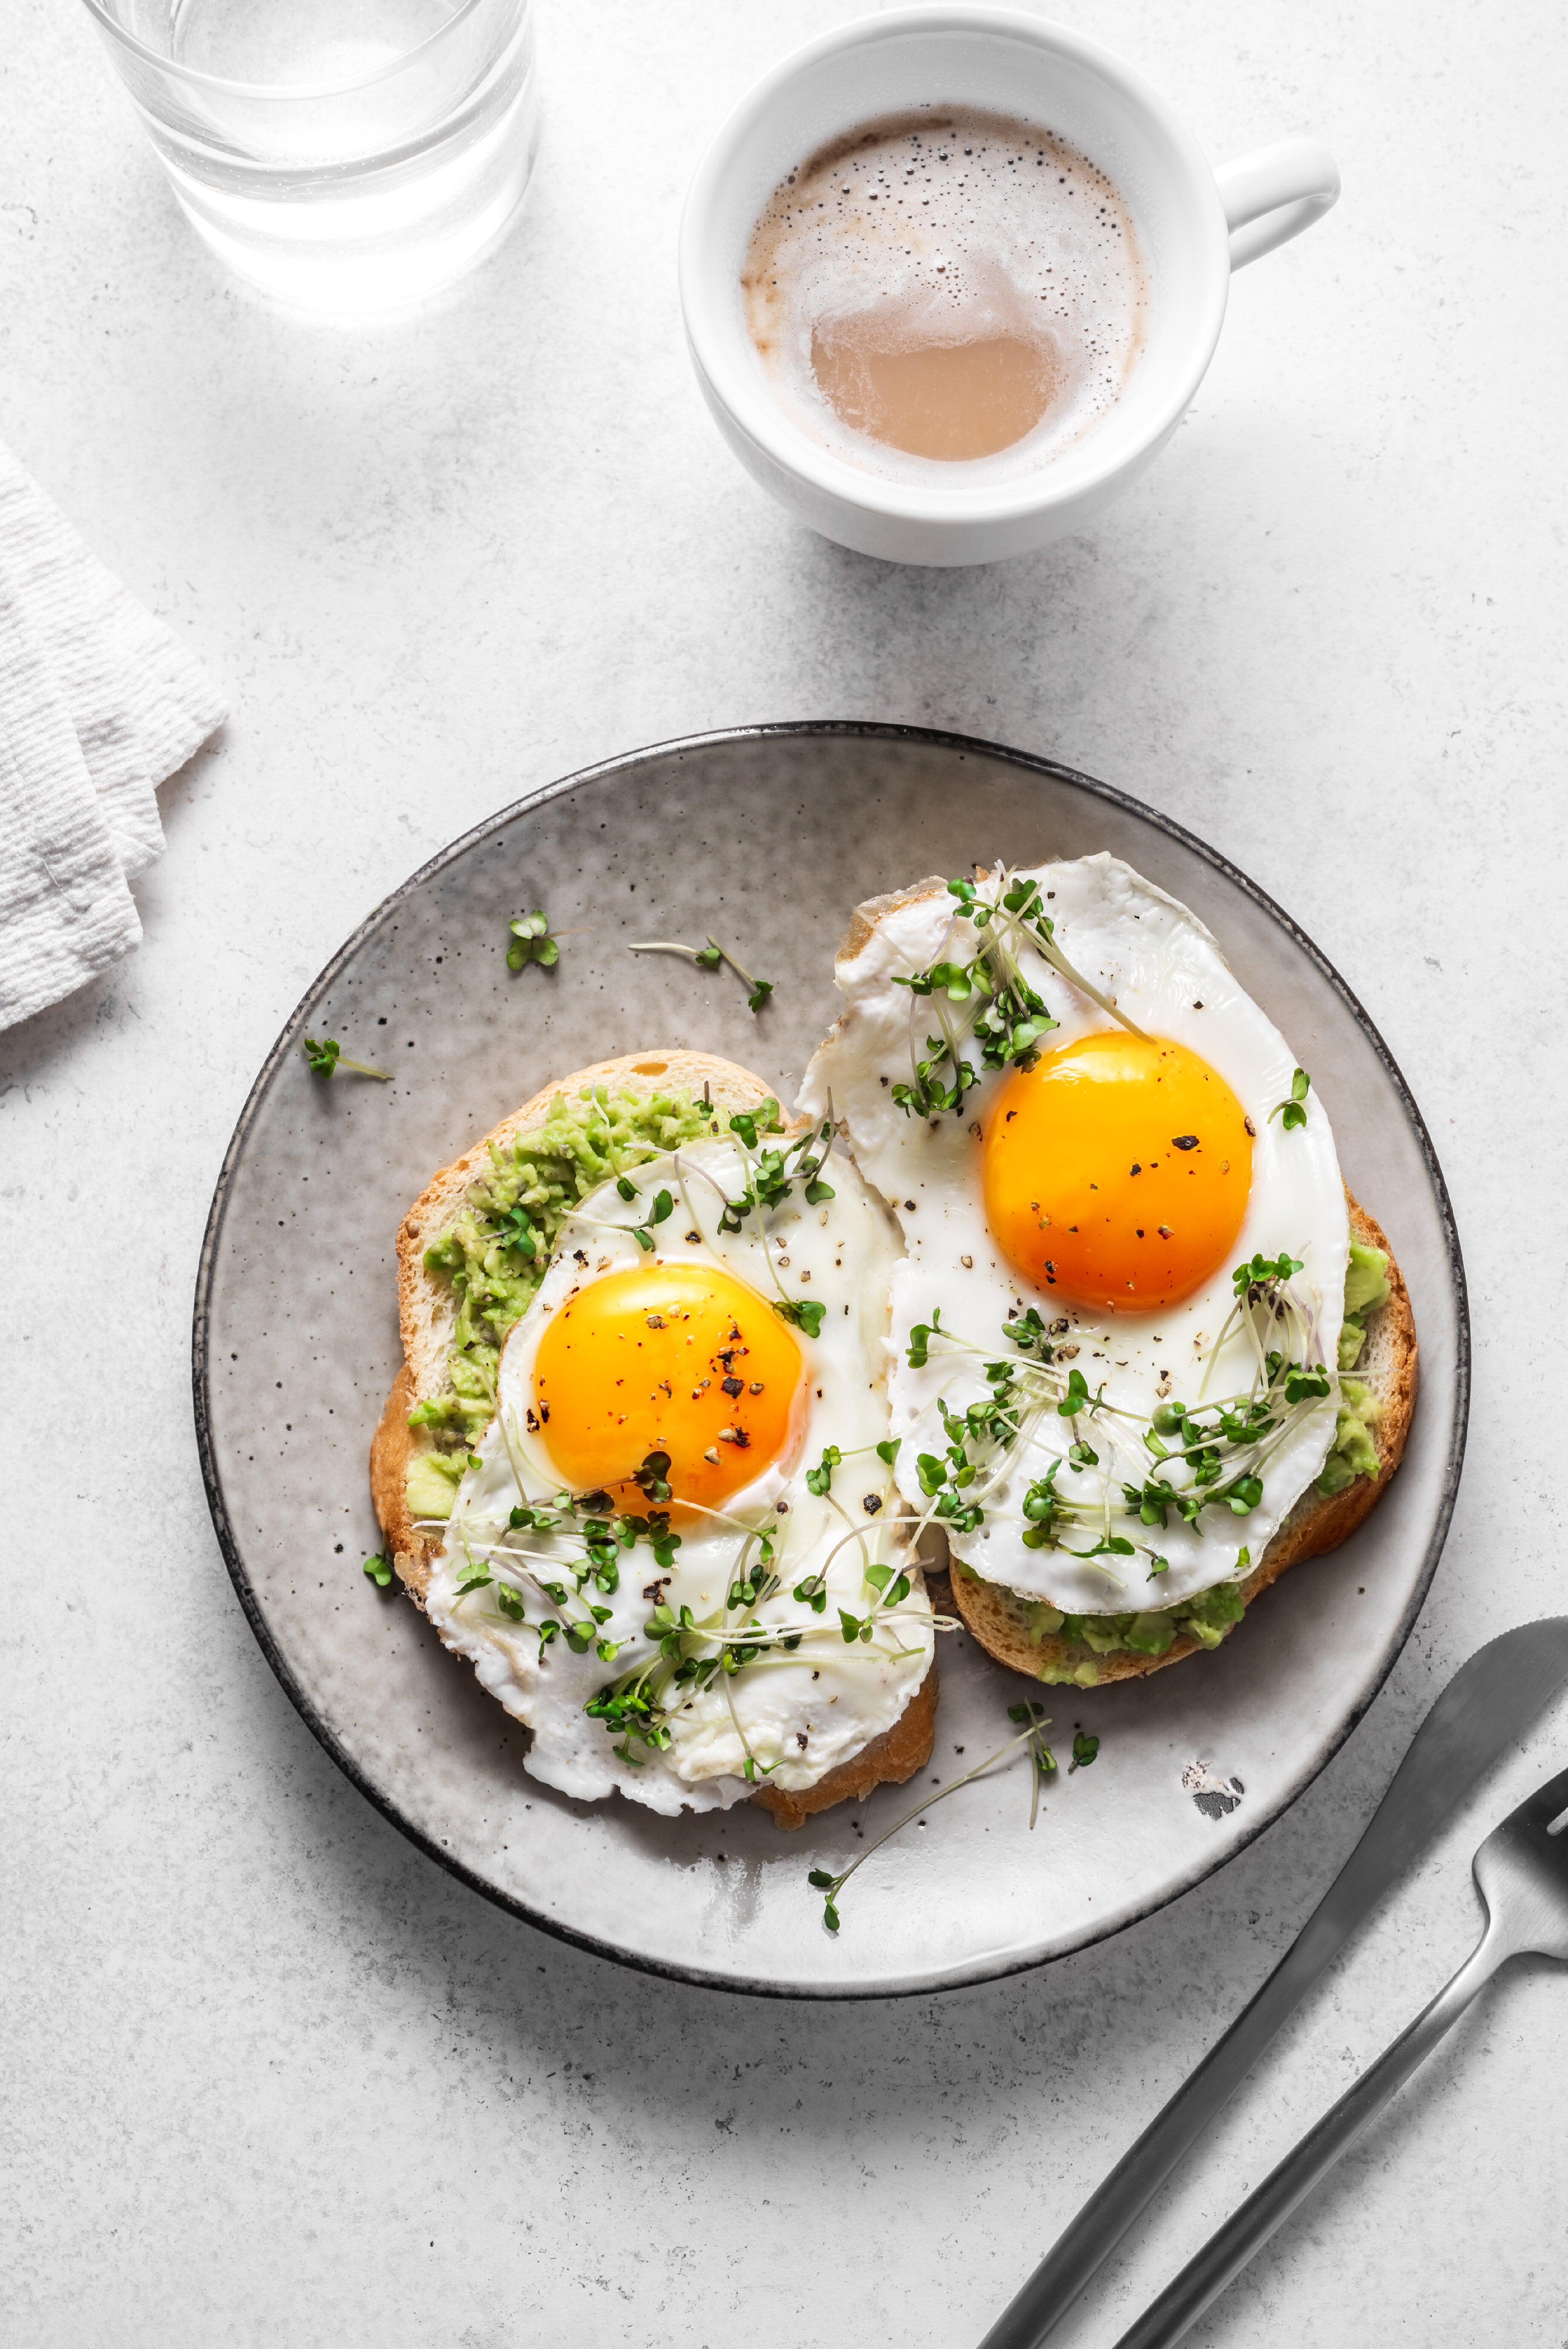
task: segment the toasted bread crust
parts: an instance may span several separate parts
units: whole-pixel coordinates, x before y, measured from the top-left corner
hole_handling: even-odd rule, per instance
[[[423,1268],[423,1253],[460,1212],[470,1193],[491,1172],[490,1146],[505,1144],[542,1124],[555,1098],[599,1084],[644,1095],[659,1091],[699,1094],[707,1084],[716,1109],[732,1114],[775,1097],[761,1078],[716,1056],[674,1049],[650,1050],[597,1064],[546,1086],[432,1180],[404,1218],[398,1237],[400,1321],[406,1358],[392,1384],[370,1447],[371,1497],[391,1563],[417,1605],[423,1606],[431,1566],[442,1545],[440,1532],[421,1532],[409,1513],[406,1479],[416,1445],[408,1415],[417,1402],[442,1391],[452,1319],[441,1287]],[[878,1783],[903,1783],[929,1759],[933,1742],[937,1677],[935,1661],[898,1721],[855,1756],[799,1794],[764,1786],[754,1796],[782,1826],[798,1827],[809,1814],[846,1799],[864,1800]]]
[[[422,1608],[431,1563],[440,1547],[439,1537],[417,1532],[408,1506],[406,1483],[413,1446],[408,1416],[417,1398],[406,1363],[396,1375],[372,1442],[370,1455],[370,1482],[373,1505],[392,1565],[414,1599]]]
[[[778,1827],[796,1830],[809,1816],[848,1799],[863,1803],[879,1784],[904,1784],[929,1760],[933,1746],[939,1677],[934,1654],[926,1677],[898,1719],[855,1756],[836,1766],[814,1785],[796,1793],[772,1785],[759,1788],[752,1799],[771,1813]]]
[[[1418,1348],[1407,1289],[1384,1232],[1345,1187],[1352,1237],[1387,1254],[1390,1297],[1370,1319],[1364,1360],[1355,1371],[1376,1391],[1383,1411],[1372,1432],[1380,1464],[1377,1477],[1359,1476],[1340,1494],[1325,1498],[1311,1488],[1295,1505],[1240,1589],[1247,1607],[1292,1566],[1338,1547],[1357,1528],[1385,1492],[1402,1458],[1416,1401],[1418,1374]],[[973,1636],[1000,1663],[1036,1678],[1044,1665],[1065,1661],[1070,1651],[1053,1634],[1032,1641],[1020,1599],[1002,1585],[971,1578],[954,1566],[953,1602]],[[1099,1684],[1142,1677],[1202,1651],[1202,1642],[1182,1633],[1161,1658],[1120,1651],[1097,1659]]]

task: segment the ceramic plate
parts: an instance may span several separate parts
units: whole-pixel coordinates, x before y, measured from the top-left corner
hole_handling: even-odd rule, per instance
[[[1366,1710],[1413,1626],[1446,1533],[1459,1469],[1469,1390],[1462,1267],[1444,1182],[1420,1115],[1375,1028],[1313,943],[1241,874],[1166,819],[1085,776],[993,746],[912,730],[827,724],[719,734],[638,753],[541,790],[445,851],[390,897],[334,958],[292,1018],[257,1080],[223,1165],[203,1249],[194,1323],[196,1406],[204,1475],[222,1547],[254,1632],[288,1693],[335,1760],[398,1826],[464,1881],[551,1932],[643,1968],[733,1989],[792,1996],[883,1995],[973,1982],[1040,1963],[1116,1932],[1220,1867],[1303,1790]],[[431,1175],[555,1075],[653,1045],[705,1047],[753,1067],[791,1101],[810,1050],[836,1013],[833,952],[857,901],[905,880],[997,858],[1023,863],[1111,849],[1195,911],[1300,1055],[1333,1118],[1347,1180],[1389,1231],[1412,1293],[1422,1348],[1422,1392],[1403,1467],[1390,1495],[1350,1545],[1284,1578],[1219,1651],[1119,1688],[1046,1691],[1058,1754],[1080,1726],[1103,1741],[1095,1766],[1053,1781],[1033,1833],[1023,1758],[934,1806],[856,1876],[837,1939],[826,1933],[808,1869],[836,1870],[922,1791],[889,1788],[786,1835],[753,1806],[669,1823],[618,1799],[587,1807],[526,1775],[524,1734],[398,1593],[379,1593],[359,1568],[379,1540],[368,1503],[366,1451],[400,1356],[393,1240],[402,1213]],[[937,1748],[920,1784],[931,1794],[1008,1736],[1007,1707],[1028,1690],[958,1634],[943,1640]],[[777,992],[756,1020],[732,977],[626,952],[634,937],[696,938],[708,930],[745,945]],[[566,936],[556,971],[505,969],[507,920],[538,905]],[[312,1076],[299,1049],[307,1030],[393,1070],[391,1083]]]

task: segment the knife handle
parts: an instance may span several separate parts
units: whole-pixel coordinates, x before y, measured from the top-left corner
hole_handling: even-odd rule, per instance
[[[1428,2005],[1302,2139],[1122,2336],[1115,2349],[1172,2349],[1259,2250],[1275,2233],[1428,2056],[1497,1969],[1515,1951],[1492,1922],[1472,1955]]]
[[[1279,1967],[1092,2195],[985,2336],[980,2349],[1039,2349],[1193,2145],[1226,2105],[1326,1961],[1319,1937],[1334,1939],[1324,1912],[1321,1907]]]

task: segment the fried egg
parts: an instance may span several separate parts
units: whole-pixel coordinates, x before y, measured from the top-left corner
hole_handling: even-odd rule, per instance
[[[802,1111],[839,1120],[858,1167],[898,1216],[906,1248],[892,1287],[890,1403],[899,1486],[913,1509],[945,1525],[951,1551],[970,1571],[1075,1615],[1163,1609],[1248,1570],[1322,1465],[1336,1432],[1337,1351],[1348,1244],[1346,1204],[1328,1117],[1282,1034],[1234,978],[1210,933],[1187,910],[1108,854],[948,886],[938,881],[868,907],[836,974],[846,1009],[806,1071]]]
[[[753,1130],[688,1144],[592,1193],[564,1222],[545,1278],[502,1351],[494,1416],[462,1481],[429,1584],[427,1609],[446,1644],[472,1659],[483,1684],[535,1733],[524,1766],[545,1784],[586,1800],[619,1791],[663,1814],[727,1807],[764,1784],[804,1790],[894,1724],[931,1662],[932,1619],[888,1459],[888,1289],[898,1244],[892,1222],[842,1152],[818,1166],[823,1137],[789,1141]]]

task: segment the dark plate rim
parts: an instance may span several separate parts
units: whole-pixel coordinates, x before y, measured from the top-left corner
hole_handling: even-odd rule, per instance
[[[1073,767],[982,739],[926,728],[867,720],[780,721],[722,729],[641,747],[548,782],[490,815],[429,859],[377,905],[321,969],[286,1022],[252,1085],[222,1163],[203,1236],[194,1296],[192,1334],[193,1410],[202,1481],[218,1543],[242,1609],[265,1657],[300,1717],[346,1777],[389,1822],[443,1869],[482,1897],[572,1947],[661,1978],[742,1995],[816,2002],[936,1994],[1037,1970],[1121,1933],[1183,1896],[1236,1857],[1305,1793],[1365,1717],[1407,1642],[1431,1585],[1456,1505],[1467,1437],[1471,1377],[1471,1348],[1467,1281],[1452,1203],[1428,1129],[1397,1063],[1357,997],[1309,935],[1240,868],[1164,812]],[[1065,1949],[919,1980],[842,1988],[723,1976],[649,1957],[560,1922],[487,1881],[418,1827],[363,1771],[299,1683],[263,1616],[231,1522],[214,1453],[210,1393],[212,1290],[215,1262],[233,1180],[263,1097],[279,1064],[291,1054],[317,1000],[391,911],[433,875],[506,824],[557,798],[648,762],[719,745],[779,738],[906,741],[995,761],[1064,782],[1150,826],[1199,858],[1280,926],[1327,981],[1370,1042],[1420,1147],[1440,1216],[1456,1309],[1455,1393],[1442,1485],[1417,1582],[1372,1686],[1331,1733],[1302,1782],[1226,1850],[1105,1930],[1086,1932]]]

